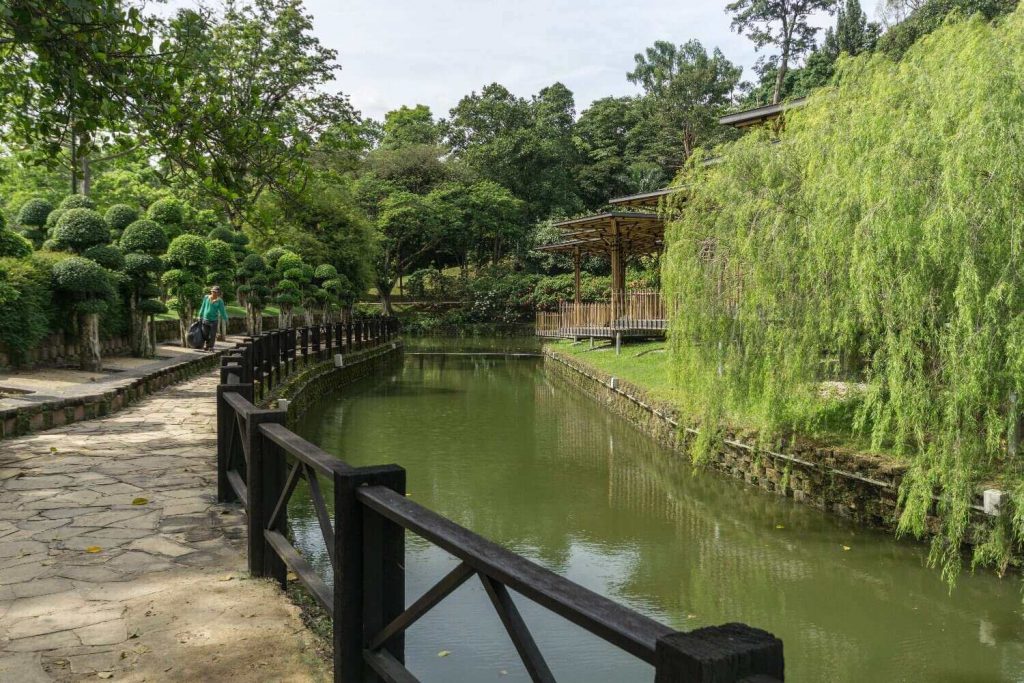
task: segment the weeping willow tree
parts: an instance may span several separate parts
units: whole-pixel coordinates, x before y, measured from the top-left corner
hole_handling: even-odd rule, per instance
[[[675,376],[703,427],[693,449],[697,458],[708,453],[727,426],[748,425],[775,440],[837,431],[869,441],[871,448],[906,460],[909,469],[900,490],[900,533],[935,533],[930,559],[952,583],[960,567],[960,548],[968,531],[971,500],[981,484],[996,483],[1012,492],[1010,510],[976,545],[975,560],[1005,566],[1014,545],[1024,539],[1023,453],[1015,454],[1020,413],[1024,412],[1024,88],[1024,11],[1019,10],[995,25],[976,19],[953,22],[917,43],[899,63],[879,54],[843,61],[834,84],[813,94],[803,109],[789,113],[781,140],[774,144],[768,132],[753,133],[720,150],[720,163],[702,165],[698,156],[683,173],[686,196],[674,206],[663,273],[665,291],[678,307],[672,323],[671,343]],[[940,521],[939,529],[927,528],[932,511]]]

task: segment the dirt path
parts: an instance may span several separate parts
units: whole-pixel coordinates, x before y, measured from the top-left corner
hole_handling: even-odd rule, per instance
[[[215,376],[211,374],[168,389],[114,415],[0,443],[0,682],[71,681],[104,679],[130,681],[326,681],[328,674],[294,608],[273,583],[246,579],[241,511],[215,502]]]

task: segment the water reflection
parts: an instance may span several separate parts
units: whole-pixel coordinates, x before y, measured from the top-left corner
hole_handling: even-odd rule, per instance
[[[710,474],[693,474],[687,461],[639,433],[587,397],[547,376],[538,360],[464,356],[409,356],[400,370],[350,389],[308,417],[300,429],[307,437],[355,465],[397,462],[407,468],[412,498],[582,584],[682,629],[740,620],[771,630],[785,640],[789,680],[879,681],[898,680],[1024,680],[1024,626],[1017,581],[965,575],[952,596],[924,562],[923,548],[851,526],[812,510]],[[528,680],[479,583],[470,582],[409,633],[409,664],[427,680]],[[602,681],[650,680],[651,670],[521,599],[522,610],[559,680]],[[413,599],[456,564],[447,554],[410,538],[409,595]],[[309,506],[300,497],[290,511],[298,540],[327,572]],[[440,649],[454,653],[439,659]]]

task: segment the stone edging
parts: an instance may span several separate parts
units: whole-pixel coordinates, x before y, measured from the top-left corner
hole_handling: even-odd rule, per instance
[[[840,449],[806,446],[798,446],[784,453],[755,447],[736,434],[728,434],[724,440],[725,447],[712,458],[707,466],[765,490],[852,520],[862,525],[892,530],[896,525],[898,490],[905,467],[877,458]],[[545,368],[553,375],[580,389],[663,444],[678,451],[684,451],[687,440],[697,433],[695,429],[686,426],[675,409],[651,399],[642,388],[603,373],[573,357],[544,348]],[[929,526],[938,525],[938,519],[929,518]]]
[[[148,395],[168,386],[189,379],[219,366],[221,355],[233,349],[220,349],[215,352],[177,362],[136,378],[128,384],[87,396],[78,396],[0,410],[0,440],[58,427],[75,422],[102,417],[118,411]]]
[[[373,373],[378,369],[387,366],[402,355],[404,347],[400,340],[395,340],[379,347],[343,354],[343,367],[335,367],[333,359],[319,362],[302,368],[288,377],[259,403],[263,407],[269,407],[279,400],[288,400],[288,426],[292,427],[295,423],[317,400],[334,390]]]

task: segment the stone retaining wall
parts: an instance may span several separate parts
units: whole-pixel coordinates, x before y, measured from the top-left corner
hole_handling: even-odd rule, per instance
[[[113,413],[163,388],[209,371],[218,366],[220,356],[228,350],[224,349],[217,352],[194,357],[154,371],[128,383],[101,393],[0,410],[0,439],[16,436],[57,427],[74,422],[92,419]]]
[[[288,427],[293,428],[298,419],[313,405],[326,395],[353,382],[399,363],[403,353],[403,343],[397,340],[375,348],[343,354],[344,365],[339,368],[335,366],[333,360],[321,361],[300,369],[287,378],[260,403],[264,406],[272,405],[279,399],[288,400]]]
[[[26,352],[23,361],[17,365],[23,368],[76,366],[79,360],[78,342],[73,334],[61,331],[52,333],[31,349]],[[178,320],[159,320],[153,322],[153,330],[156,343],[181,342]],[[130,354],[130,343],[127,337],[116,336],[101,339],[101,356],[106,357]],[[228,334],[245,334],[245,318],[229,318]],[[10,367],[12,363],[10,354],[4,346],[0,344],[0,369]],[[264,316],[263,323],[265,330],[276,329],[278,320],[277,316]]]
[[[711,468],[769,492],[833,513],[866,526],[893,530],[896,524],[898,491],[906,466],[879,456],[859,453],[843,449],[806,445],[769,449],[755,447],[756,436],[729,433],[725,435],[723,448],[716,453],[708,464]],[[549,375],[580,389],[666,446],[685,454],[687,443],[696,433],[673,407],[651,399],[642,388],[601,372],[574,357],[544,348],[545,367]],[[980,494],[972,512],[972,525],[988,525],[991,520],[982,512]],[[938,530],[938,519],[930,516],[928,523],[933,533]]]

